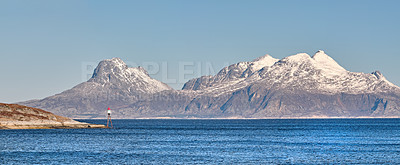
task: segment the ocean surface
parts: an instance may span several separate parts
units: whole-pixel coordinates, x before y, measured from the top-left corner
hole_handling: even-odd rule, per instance
[[[283,119],[249,120],[158,120],[113,120],[115,129],[65,129],[43,130],[0,130],[0,164],[350,164],[354,163],[361,164],[377,163],[382,164],[400,164],[400,119]],[[106,124],[106,120],[79,120],[86,122],[100,124]]]

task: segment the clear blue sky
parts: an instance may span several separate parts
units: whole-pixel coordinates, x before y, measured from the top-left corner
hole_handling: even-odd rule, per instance
[[[66,90],[82,82],[82,64],[98,62],[103,59],[118,57],[126,61],[140,65],[146,62],[162,64],[163,62],[168,64],[168,79],[178,79],[179,63],[201,62],[200,67],[210,62],[217,71],[227,64],[251,60],[268,53],[277,59],[302,52],[312,54],[321,48],[349,71],[369,73],[379,69],[393,84],[400,85],[399,65],[400,61],[400,1],[334,0],[299,1],[235,0],[181,0],[138,1],[68,0],[34,0],[1,0],[0,7],[0,102],[13,102],[43,98]],[[163,70],[160,66],[161,71],[152,76],[161,80]],[[175,88],[180,88],[183,83],[168,83]],[[184,78],[198,77],[197,73]],[[188,66],[189,70],[197,66]]]

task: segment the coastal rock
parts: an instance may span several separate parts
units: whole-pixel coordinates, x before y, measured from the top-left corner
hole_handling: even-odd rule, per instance
[[[72,119],[56,115],[52,113],[36,108],[29,107],[16,104],[6,104],[0,103],[0,129],[40,129],[63,128],[104,128],[104,125],[100,125],[84,123],[73,120]]]

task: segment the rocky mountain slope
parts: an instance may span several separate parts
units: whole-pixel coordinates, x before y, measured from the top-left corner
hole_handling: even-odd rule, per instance
[[[0,129],[39,129],[62,128],[104,128],[104,125],[97,125],[79,122],[65,117],[59,116],[49,112],[36,108],[29,107],[16,104],[6,104],[0,103]]]
[[[103,116],[105,107],[112,106],[115,111],[114,115],[119,118],[177,117],[182,118],[258,118],[281,117],[393,117],[400,116],[400,88],[387,80],[380,72],[376,71],[370,74],[350,72],[345,69],[323,51],[318,51],[314,56],[303,53],[297,54],[281,59],[276,59],[268,55],[263,56],[250,62],[242,62],[225,67],[217,74],[213,76],[204,76],[188,81],[181,90],[174,90],[162,83],[149,77],[142,68],[129,68],[118,58],[102,61],[95,70],[93,76],[90,80],[62,93],[41,100],[24,102],[23,104],[46,109],[56,113],[72,117],[94,118]]]
[[[105,117],[105,108],[109,107],[113,107],[113,109],[119,109],[127,106],[141,98],[166,90],[173,90],[171,87],[157,80],[151,78],[146,71],[142,67],[130,68],[119,58],[114,58],[101,61],[95,69],[92,76],[89,80],[59,94],[54,95],[41,100],[35,100],[24,102],[21,104],[45,109],[61,115],[77,118],[90,118]]]

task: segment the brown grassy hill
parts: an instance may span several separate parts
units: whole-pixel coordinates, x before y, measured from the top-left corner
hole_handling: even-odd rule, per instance
[[[8,104],[0,103],[0,129],[39,129],[62,128],[101,128],[105,125],[97,125],[79,122],[66,117],[59,116],[41,109],[24,106],[16,104]]]

